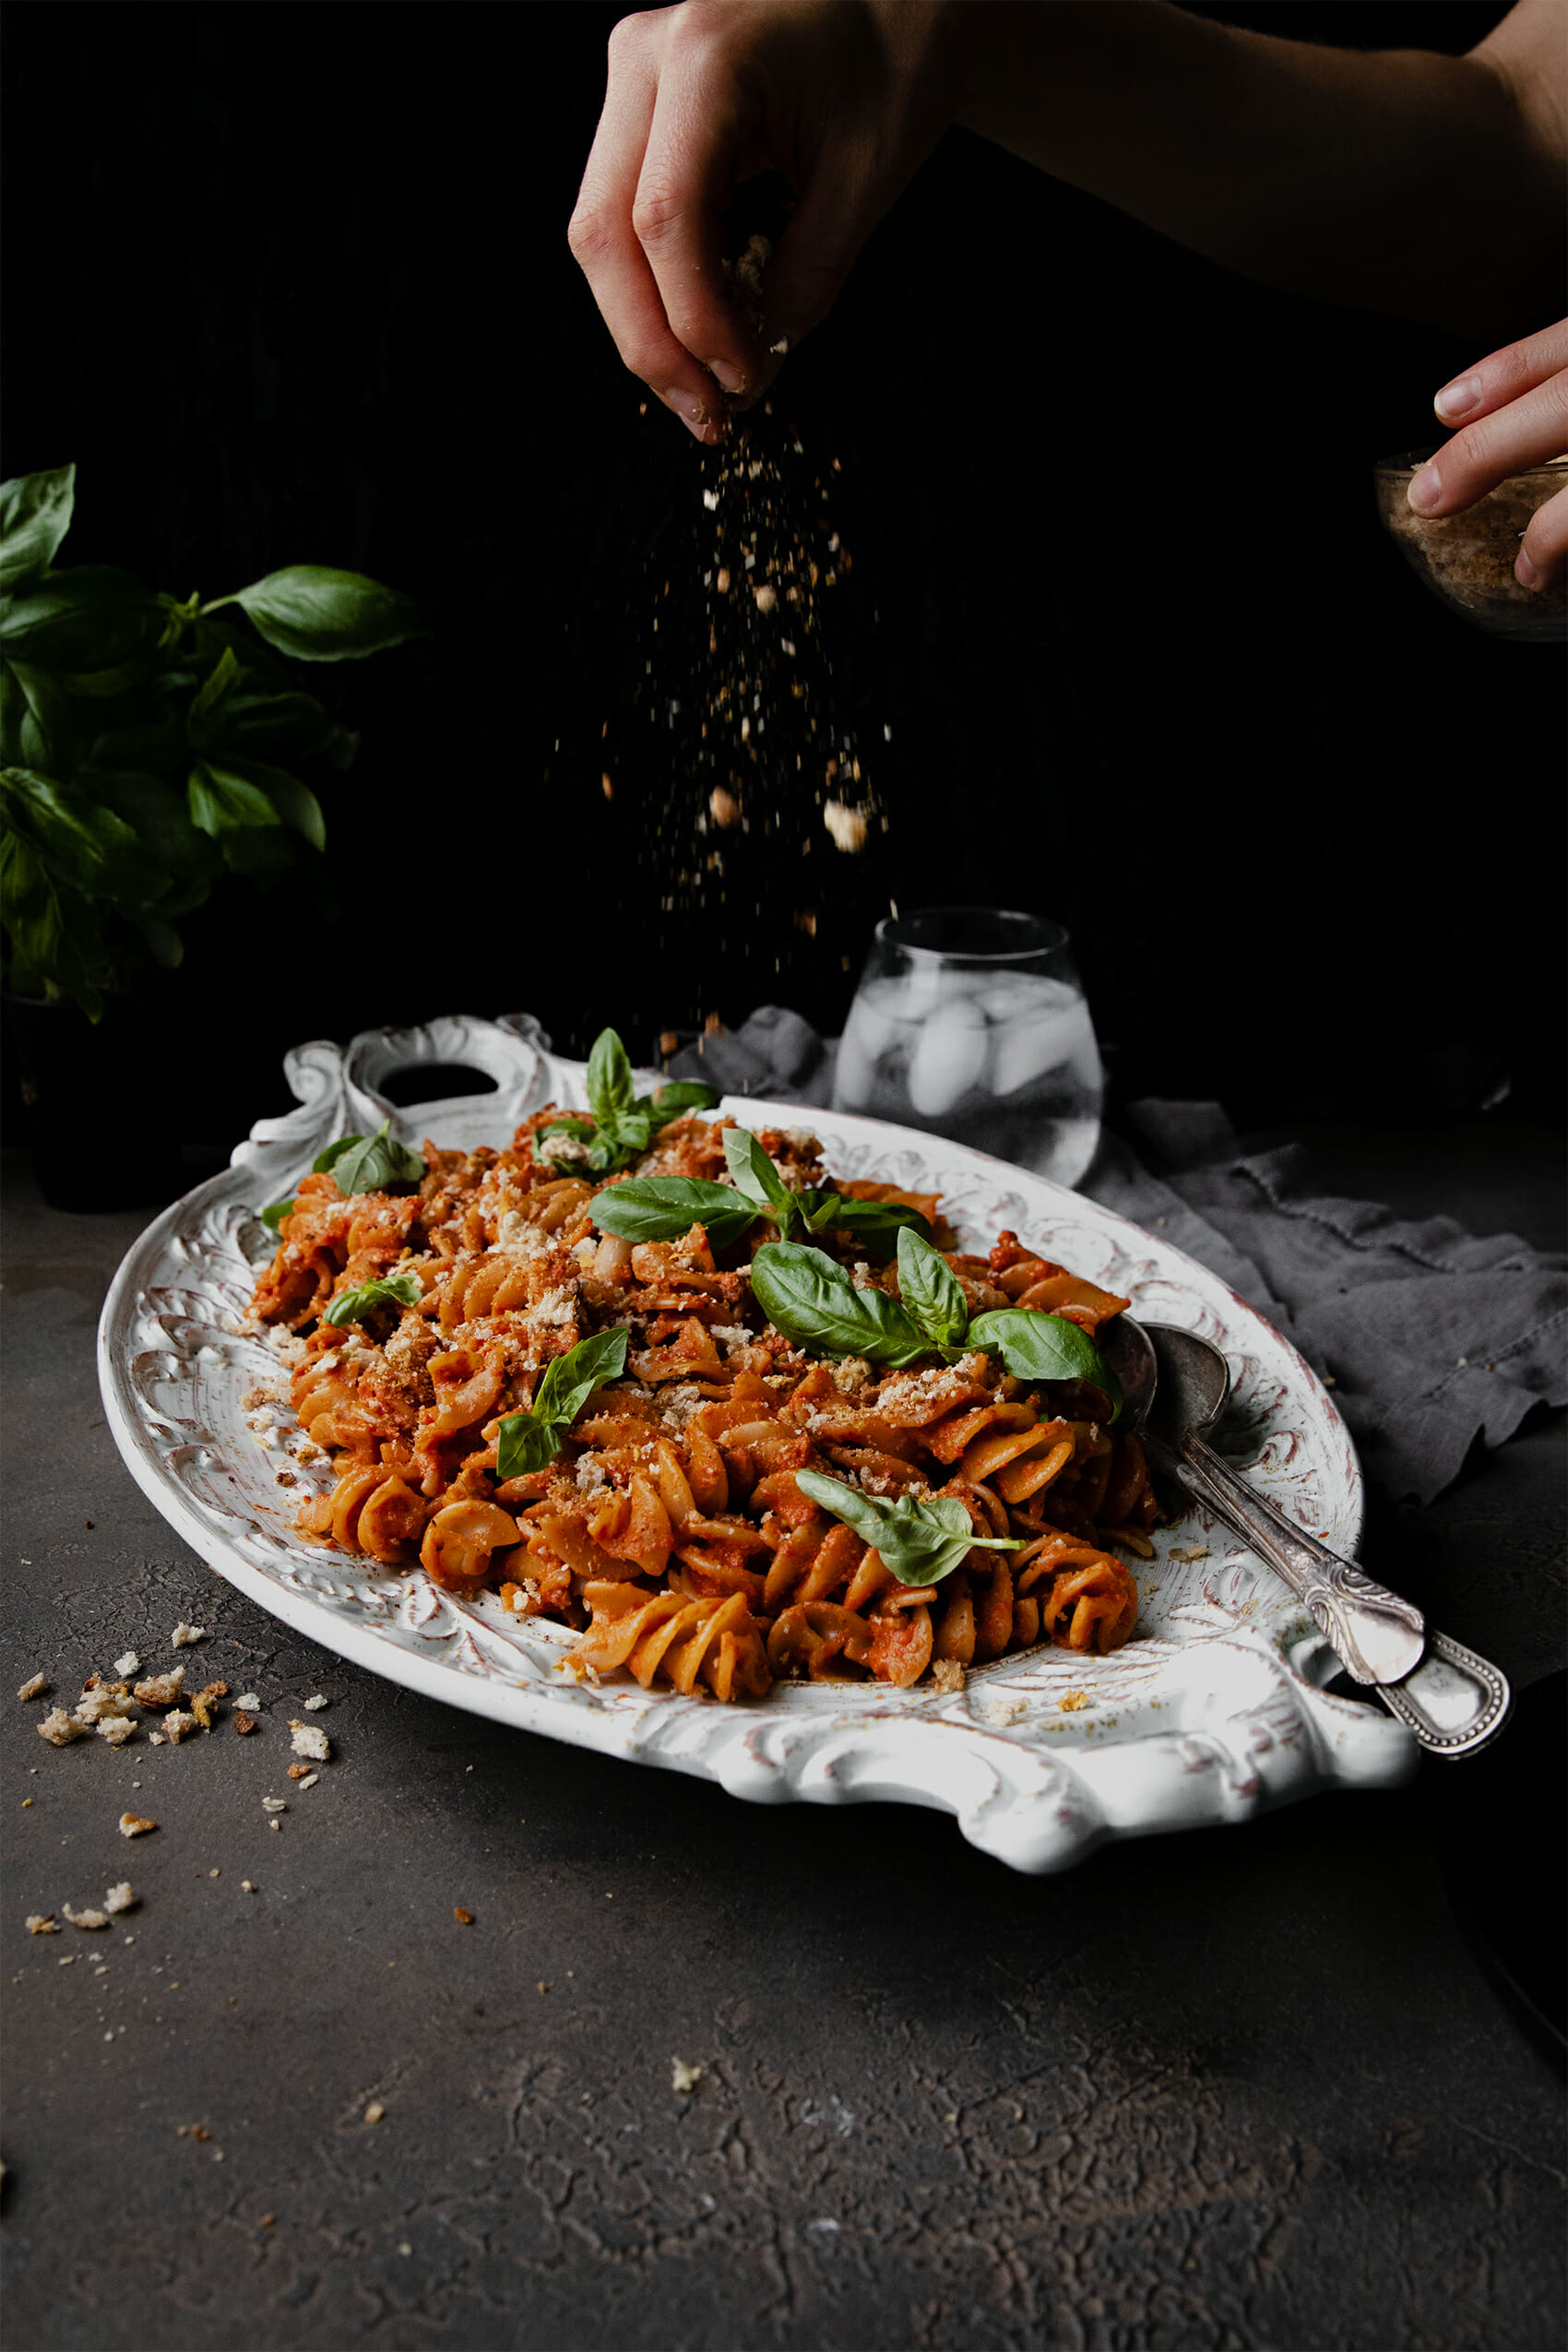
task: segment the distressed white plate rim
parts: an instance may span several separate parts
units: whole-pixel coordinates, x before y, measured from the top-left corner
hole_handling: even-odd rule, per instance
[[[1018,1869],[1038,1872],[1068,1867],[1106,1839],[1244,1819],[1324,1788],[1394,1786],[1415,1768],[1411,1736],[1379,1709],[1324,1693],[1338,1661],[1288,1590],[1235,1539],[1199,1511],[1157,1538],[1157,1560],[1139,1570],[1139,1636],[1106,1660],[1043,1647],[971,1672],[961,1693],[897,1693],[873,1685],[778,1686],[764,1703],[733,1706],[641,1689],[624,1675],[582,1686],[558,1670],[571,1633],[444,1594],[421,1573],[396,1574],[306,1543],[291,1524],[303,1491],[331,1484],[327,1466],[295,1459],[302,1435],[286,1410],[245,1408],[252,1388],[279,1380],[277,1357],[240,1324],[255,1270],[274,1245],[258,1210],[286,1194],[328,1139],[391,1118],[394,1133],[450,1146],[505,1142],[518,1120],[550,1098],[581,1106],[583,1064],[554,1058],[535,1021],[519,1014],[491,1022],[465,1016],[294,1049],[284,1066],[300,1109],[257,1124],[230,1167],[162,1213],[128,1252],[105,1301],[98,1344],[108,1422],[133,1477],[170,1524],[220,1575],[299,1632],[396,1682],[517,1728],[709,1779],[754,1802],[903,1800],[953,1812],[966,1839]],[[1228,1356],[1251,1475],[1280,1506],[1351,1557],[1361,1531],[1362,1486],[1351,1440],[1330,1397],[1290,1345],[1212,1273],[1094,1202],[960,1145],[866,1119],[737,1098],[723,1106],[749,1124],[810,1125],[834,1173],[938,1191],[967,1245],[982,1247],[1005,1225],[1081,1273],[1132,1296],[1134,1313],[1201,1332]],[[482,1068],[497,1090],[397,1111],[380,1088],[397,1069],[430,1062]]]

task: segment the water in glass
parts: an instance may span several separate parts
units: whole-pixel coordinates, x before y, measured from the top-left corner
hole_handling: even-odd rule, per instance
[[[1098,1142],[1104,1077],[1089,1011],[1061,928],[1037,918],[980,909],[931,909],[881,925],[837,1053],[834,1106],[942,1134],[1070,1185],[1087,1169]]]

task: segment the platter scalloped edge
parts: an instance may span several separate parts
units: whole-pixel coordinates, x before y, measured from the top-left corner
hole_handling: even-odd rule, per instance
[[[106,1299],[99,1333],[101,1382],[110,1426],[132,1476],[168,1522],[219,1574],[301,1633],[391,1681],[517,1728],[711,1780],[753,1802],[902,1800],[952,1812],[967,1840],[1022,1871],[1067,1868],[1107,1839],[1237,1821],[1329,1788],[1396,1786],[1415,1769],[1412,1736],[1379,1709],[1325,1693],[1339,1661],[1289,1593],[1244,1547],[1199,1510],[1158,1536],[1156,1560],[1137,1569],[1141,1603],[1136,1638],[1103,1660],[1043,1646],[971,1671],[961,1693],[891,1692],[874,1685],[777,1686],[765,1702],[743,1706],[643,1690],[623,1675],[580,1684],[561,1670],[570,1632],[506,1617],[495,1601],[457,1602],[417,1571],[400,1575],[308,1543],[292,1525],[303,1492],[332,1483],[286,1409],[245,1402],[279,1378],[277,1356],[242,1324],[255,1271],[275,1245],[258,1210],[286,1194],[328,1139],[391,1118],[394,1133],[450,1146],[497,1144],[547,1099],[583,1106],[583,1064],[556,1058],[531,1016],[459,1017],[295,1048],[284,1063],[299,1109],[256,1125],[229,1168],[170,1206],[128,1252]],[[745,1123],[811,1126],[834,1173],[938,1191],[966,1245],[983,1247],[1005,1225],[1078,1271],[1132,1298],[1134,1312],[1202,1333],[1226,1353],[1237,1396],[1232,1438],[1264,1492],[1347,1557],[1355,1554],[1363,1498],[1354,1447],[1332,1400],[1291,1346],[1208,1270],[1089,1199],[953,1142],[867,1119],[745,1099],[722,1105]],[[380,1087],[397,1071],[420,1063],[478,1066],[496,1089],[398,1111]]]

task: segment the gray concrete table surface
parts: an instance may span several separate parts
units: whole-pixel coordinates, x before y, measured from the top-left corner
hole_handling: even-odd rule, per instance
[[[140,1497],[106,1432],[93,1367],[94,1325],[106,1284],[143,1216],[65,1217],[38,1205],[25,1163],[7,1154],[5,1756],[7,2339],[12,2352],[74,2347],[814,2347],[1443,2348],[1543,2352],[1562,2343],[1562,2083],[1478,1972],[1446,1903],[1435,1857],[1457,1766],[1430,1765],[1408,1790],[1318,1800],[1246,1826],[1113,1846],[1068,1876],[1026,1880],[968,1847],[946,1818],[901,1807],[749,1809],[710,1787],[556,1746],[429,1703],[315,1648],[217,1579]],[[1427,1512],[1376,1513],[1370,1539],[1381,1570],[1525,1682],[1562,1661],[1561,1431],[1549,1421],[1483,1461]],[[1479,1145],[1407,1132],[1323,1138],[1333,1186],[1554,1241],[1562,1158],[1537,1133],[1503,1128]],[[267,1702],[259,1734],[52,1750],[10,1693],[41,1669],[66,1699],[128,1645],[155,1666],[182,1618],[208,1628],[192,1663]],[[319,1692],[336,1757],[303,1796],[287,1781],[285,1717]],[[105,1932],[30,1936],[25,1915],[92,1906],[127,1876],[140,1902]],[[116,1828],[126,1809],[156,1817],[157,1833],[128,1844]],[[288,1797],[275,1833],[259,1800]]]

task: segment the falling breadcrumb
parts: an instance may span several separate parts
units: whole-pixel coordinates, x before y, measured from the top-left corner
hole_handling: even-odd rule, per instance
[[[856,854],[864,848],[868,832],[868,819],[865,812],[835,800],[830,800],[824,804],[824,821],[838,849],[847,854]]]

